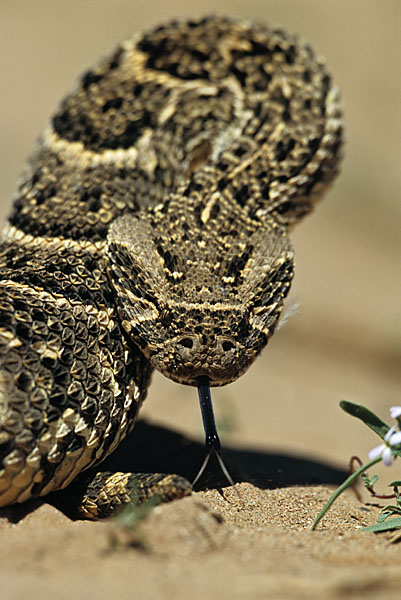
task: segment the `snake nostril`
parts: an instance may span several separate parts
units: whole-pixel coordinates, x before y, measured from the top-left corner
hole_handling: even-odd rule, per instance
[[[193,346],[193,341],[191,338],[185,337],[179,341],[179,344],[185,347],[186,348],[191,349]]]
[[[222,347],[225,352],[226,352],[234,348],[234,343],[230,341],[226,340],[224,342],[223,340]]]

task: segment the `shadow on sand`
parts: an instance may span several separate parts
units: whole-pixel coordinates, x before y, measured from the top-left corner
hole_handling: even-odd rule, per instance
[[[169,429],[139,420],[135,426],[134,430],[119,446],[115,452],[96,468],[96,471],[115,471],[145,473],[175,473],[193,481],[205,457],[204,444]],[[262,489],[270,489],[298,485],[339,484],[347,477],[348,473],[327,463],[293,455],[244,448],[224,446],[222,453],[223,459],[235,483],[248,482]],[[43,500],[38,499],[0,509],[0,516],[13,523],[17,523],[30,513],[36,510],[44,502],[48,501],[60,509],[67,515],[74,519],[70,496],[61,490],[50,495]],[[195,486],[196,491],[205,489],[226,487],[228,484],[214,456],[212,456],[205,472]]]
[[[196,441],[169,429],[139,420],[136,425],[132,434],[123,441],[115,452],[99,466],[98,470],[142,472],[177,473],[192,481],[195,477],[204,459],[205,451],[203,443]],[[249,482],[262,489],[269,489],[294,485],[323,484],[339,484],[347,477],[348,473],[327,463],[296,456],[246,448],[224,446],[221,453],[234,482]],[[221,471],[216,459],[212,456],[206,471],[195,487],[196,491],[216,487],[227,486],[227,482]]]

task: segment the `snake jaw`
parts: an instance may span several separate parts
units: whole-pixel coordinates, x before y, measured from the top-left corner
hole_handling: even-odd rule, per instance
[[[217,344],[201,345],[195,336],[196,343],[190,348],[183,346],[181,341],[173,339],[166,343],[163,349],[148,355],[152,366],[173,381],[186,385],[197,386],[199,377],[207,377],[212,387],[221,386],[231,383],[244,373],[251,364],[257,355],[256,351],[251,351],[237,342],[230,342],[230,348],[226,350],[218,350]],[[183,337],[185,343],[189,338]]]

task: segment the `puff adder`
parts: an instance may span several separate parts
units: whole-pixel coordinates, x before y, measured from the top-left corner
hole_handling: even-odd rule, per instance
[[[310,211],[335,176],[341,151],[342,121],[338,92],[321,58],[316,57],[309,46],[280,29],[215,16],[195,21],[172,22],[122,43],[113,54],[83,75],[75,90],[65,98],[39,142],[20,181],[3,233],[0,254],[0,506],[24,501],[68,486],[82,471],[92,468],[109,455],[132,428],[155,368],[176,382],[196,386],[200,377],[214,387],[228,384],[245,372],[273,334],[294,273],[294,255],[288,235],[291,227]],[[146,474],[97,475],[81,514],[91,517],[107,514],[134,495],[137,502],[157,492],[164,500],[190,493],[190,484],[178,476]]]

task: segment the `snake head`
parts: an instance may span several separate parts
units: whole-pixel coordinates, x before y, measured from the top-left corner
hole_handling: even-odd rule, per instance
[[[139,347],[155,368],[174,381],[196,386],[199,377],[208,377],[211,386],[220,386],[230,383],[244,373],[265,345],[276,327],[285,298],[289,290],[293,273],[293,252],[284,231],[273,224],[252,232],[247,236],[211,236],[210,232],[191,229],[194,233],[190,235],[190,218],[179,228],[179,219],[169,226],[168,218],[158,219],[157,213],[121,217],[112,225],[108,238],[109,273],[116,296],[117,308],[124,328],[134,343]]]

